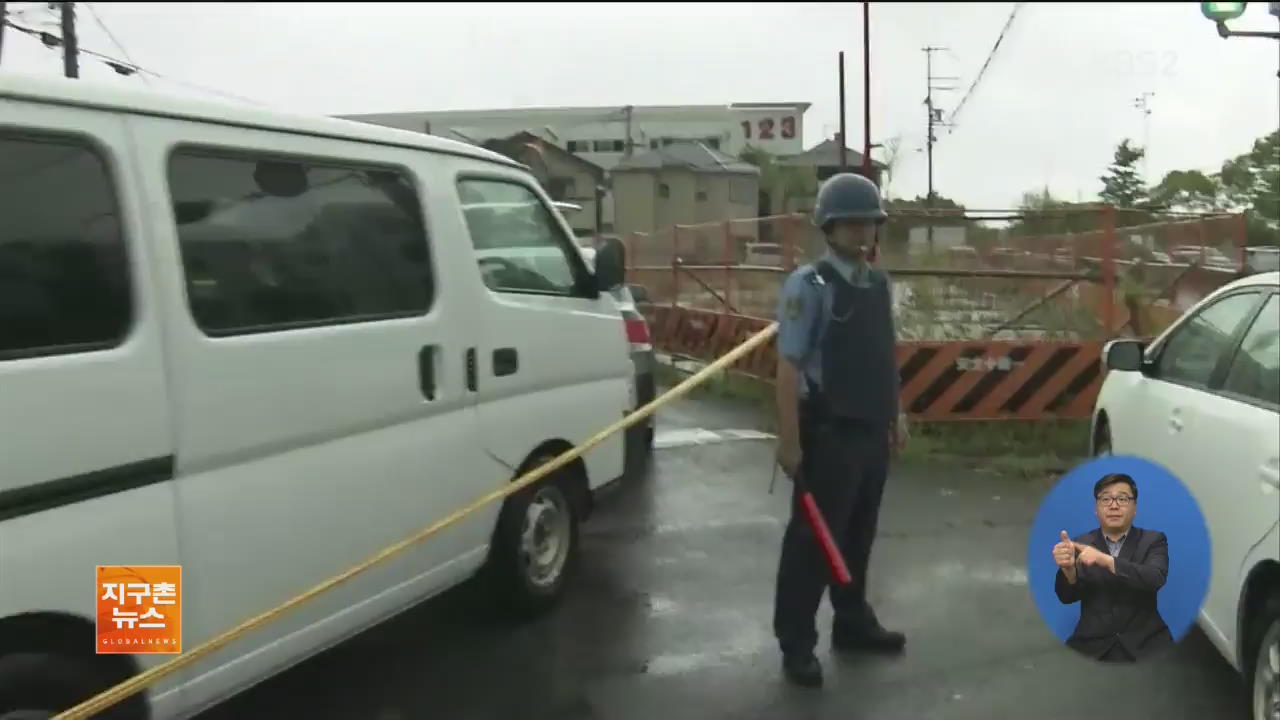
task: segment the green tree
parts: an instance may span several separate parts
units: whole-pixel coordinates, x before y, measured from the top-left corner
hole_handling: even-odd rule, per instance
[[[922,214],[914,214],[930,208],[925,196],[918,196],[913,199],[897,198],[888,199],[885,205],[890,218],[883,241],[890,247],[906,247],[913,228],[927,226],[929,217]],[[935,194],[932,205],[935,227],[963,224],[965,207],[954,200]]]
[[[1094,204],[1071,203],[1054,197],[1046,186],[1041,190],[1024,192],[1018,204],[1023,217],[1015,221],[1009,228],[1009,235],[1025,237],[1077,233],[1097,229],[1099,215]]]
[[[1227,161],[1218,175],[1227,205],[1233,209],[1249,211],[1248,244],[1280,245],[1280,129],[1255,141],[1250,151]]]
[[[1143,203],[1147,198],[1146,189],[1136,166],[1145,154],[1145,150],[1131,145],[1129,140],[1125,139],[1117,147],[1107,173],[1099,178],[1103,184],[1103,190],[1098,194],[1102,200],[1119,208],[1133,208]]]
[[[1170,172],[1149,193],[1152,202],[1159,207],[1182,211],[1205,212],[1235,212],[1248,211],[1247,243],[1251,245],[1280,245],[1280,129],[1255,141],[1250,151],[1226,161],[1218,173],[1208,174],[1195,170]]]
[[[793,200],[808,200],[810,203],[817,193],[818,185],[817,177],[812,168],[782,165],[778,163],[776,156],[759,147],[748,145],[740,155],[740,159],[759,168],[760,172],[759,186],[761,191],[769,196],[772,205],[780,204],[779,209],[783,212],[790,212]]]
[[[1176,169],[1166,174],[1159,184],[1150,189],[1149,198],[1154,205],[1178,211],[1203,212],[1223,210],[1225,205],[1223,187],[1216,176],[1207,175],[1197,170],[1182,171]]]

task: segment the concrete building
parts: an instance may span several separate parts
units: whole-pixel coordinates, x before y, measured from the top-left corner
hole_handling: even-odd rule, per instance
[[[509,137],[485,141],[484,147],[512,158],[526,165],[554,200],[570,202],[582,206],[582,211],[566,216],[577,237],[592,236],[603,231],[604,217],[613,213],[606,211],[607,200],[606,173],[602,168],[528,132],[520,132]]]
[[[950,251],[960,248],[968,247],[968,236],[962,220],[960,224],[950,223],[945,220],[941,220],[933,226],[932,239],[932,252]],[[927,254],[931,251],[929,241],[929,228],[925,226],[910,227],[908,238],[908,254],[913,255]]]
[[[757,217],[760,172],[757,167],[697,142],[677,142],[638,154],[615,165],[612,174],[616,221],[614,230],[620,234],[636,232],[651,234],[678,225],[704,225],[729,220]],[[681,254],[688,260],[720,261],[725,255],[724,233],[719,224],[702,230],[686,233],[681,242]],[[733,225],[736,246],[743,246],[757,237],[756,223],[738,223]],[[670,245],[661,249],[669,255]]]
[[[817,189],[822,182],[840,171],[840,156],[838,140],[832,137],[803,152],[776,158],[774,171],[762,179],[760,215],[775,215],[791,213],[810,214],[814,207]],[[845,161],[847,169],[862,174],[863,154],[846,146]],[[885,164],[872,160],[871,178],[880,186]]]
[[[714,151],[736,158],[749,144],[776,156],[795,155],[803,152],[804,115],[811,105],[806,102],[769,102],[720,105],[532,108],[496,110],[389,113],[346,115],[342,118],[432,134],[479,145],[526,133],[609,172],[626,158],[684,141],[697,141]],[[603,231],[617,230],[613,214],[617,203],[606,200],[603,207]],[[584,211],[581,216],[588,219],[592,215]]]
[[[837,138],[830,138],[803,152],[780,159],[778,165],[786,167],[801,167],[813,169],[819,182],[823,181],[840,171],[840,145]],[[846,146],[845,151],[845,163],[849,169],[860,174],[864,154]],[[880,186],[882,174],[886,166],[882,163],[872,160],[871,179]]]

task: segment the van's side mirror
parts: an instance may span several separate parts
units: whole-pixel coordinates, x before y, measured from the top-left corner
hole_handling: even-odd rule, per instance
[[[647,287],[643,285],[631,284],[628,288],[632,296],[633,301],[638,304],[649,303],[650,299]]]
[[[597,288],[602,292],[609,292],[622,285],[625,281],[626,268],[625,247],[620,239],[611,237],[605,239],[596,250],[594,268]]]
[[[1134,340],[1119,339],[1108,342],[1102,350],[1104,365],[1110,370],[1129,372],[1134,372],[1142,370],[1144,362],[1144,346],[1142,342]]]

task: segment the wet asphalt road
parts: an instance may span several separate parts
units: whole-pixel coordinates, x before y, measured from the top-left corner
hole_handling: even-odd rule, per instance
[[[819,624],[827,687],[817,692],[788,687],[780,680],[779,662],[770,630],[774,573],[786,509],[787,483],[780,478],[776,495],[766,494],[773,446],[757,439],[657,449],[651,469],[612,496],[583,529],[584,550],[575,583],[564,603],[551,615],[526,626],[504,626],[472,611],[465,589],[436,598],[201,715],[199,720],[282,718],[386,720],[763,720],[767,719],[988,720],[994,718],[1167,720],[1248,718],[1240,682],[1197,629],[1162,662],[1118,669],[1094,664],[1063,648],[1040,619],[1025,583],[1025,537],[1047,482],[1007,480],[973,472],[906,464],[895,469],[887,488],[871,570],[872,601],[885,625],[908,634],[907,650],[900,658],[830,656],[825,638],[831,611],[824,601]],[[659,439],[680,440],[677,428],[746,429],[760,421],[727,403],[701,400],[680,402],[660,417]]]

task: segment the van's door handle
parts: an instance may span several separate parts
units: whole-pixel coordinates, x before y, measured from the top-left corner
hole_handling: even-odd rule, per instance
[[[420,350],[418,356],[418,364],[420,389],[424,397],[429,401],[434,401],[436,397],[436,362],[437,346],[427,345]]]
[[[467,389],[472,392],[476,392],[478,387],[477,372],[476,349],[473,347],[467,349],[465,354],[466,380]]]
[[[515,374],[518,370],[518,356],[516,348],[498,348],[493,351],[493,369],[494,375],[500,377]]]
[[[1261,478],[1264,483],[1264,494],[1268,494],[1276,490],[1280,490],[1280,457],[1271,457],[1260,469],[1260,474]]]
[[[1169,422],[1172,432],[1176,433],[1182,431],[1184,426],[1181,417],[1181,408],[1175,408],[1172,412]]]

